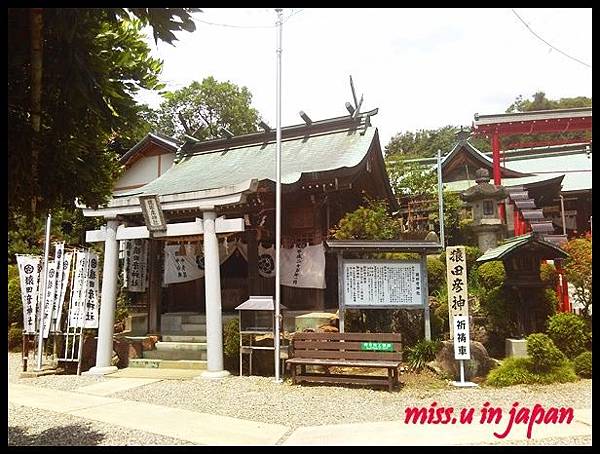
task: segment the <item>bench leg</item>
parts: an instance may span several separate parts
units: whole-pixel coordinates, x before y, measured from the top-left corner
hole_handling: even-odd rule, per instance
[[[388,368],[388,386],[390,393],[393,389],[394,379],[394,373],[393,368]]]
[[[296,364],[291,364],[291,373],[292,383],[295,384],[297,383],[296,376]]]

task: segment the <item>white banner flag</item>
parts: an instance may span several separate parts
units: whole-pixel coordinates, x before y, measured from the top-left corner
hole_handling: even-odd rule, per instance
[[[84,328],[98,328],[99,293],[99,266],[98,255],[93,252],[88,252],[87,256],[88,264],[87,282],[85,298],[85,321]]]
[[[140,239],[125,240],[124,257],[124,267],[123,271],[124,275],[124,287],[131,292],[144,292],[147,287],[147,269],[148,241]]]
[[[54,260],[48,262],[48,280],[46,284],[46,292],[45,299],[43,307],[43,337],[46,338],[48,337],[50,331],[50,327],[52,320],[52,312],[54,301],[54,294],[56,282],[56,265]]]
[[[326,288],[325,275],[325,250],[323,244],[322,243],[312,246],[298,246],[289,249],[281,248],[281,284],[286,286],[308,288],[318,288],[322,289]]]
[[[23,324],[25,333],[30,334],[35,334],[36,330],[36,317],[38,309],[38,288],[41,262],[41,258],[37,256],[31,256],[17,255],[17,263],[19,271],[23,309]]]
[[[62,265],[62,279],[58,304],[58,308],[55,322],[56,330],[60,331],[61,325],[63,308],[67,289],[70,276],[71,266],[71,261],[73,256],[73,252],[67,252],[63,254]]]
[[[62,269],[62,265],[64,253],[64,242],[57,243],[54,243],[55,247],[55,255],[54,259],[55,269],[55,276],[54,289],[52,298],[51,321],[49,328],[49,331],[56,332],[56,321],[58,313],[59,300],[61,291],[63,270]]]
[[[258,250],[258,267],[260,276],[267,278],[275,277],[275,249],[273,245],[269,248],[265,248],[259,243]]]
[[[98,328],[98,259],[97,254],[92,252],[78,251],[76,254],[76,269],[73,284],[72,298],[69,313],[69,324],[71,327]]]
[[[165,245],[164,256],[164,275],[163,284],[167,285],[175,283],[187,282],[204,277],[204,257],[196,254],[196,247],[192,244],[188,244],[183,247],[179,245]]]

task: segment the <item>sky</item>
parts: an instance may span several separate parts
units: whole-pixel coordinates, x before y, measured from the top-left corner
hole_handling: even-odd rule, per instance
[[[402,132],[436,128],[448,125],[471,125],[475,113],[484,114],[503,113],[519,94],[528,99],[537,91],[544,91],[549,99],[592,95],[592,9],[538,9],[516,8],[516,12],[534,32],[557,49],[589,65],[589,67],[563,55],[535,37],[510,9],[341,9],[285,8],[282,47],[282,126],[303,123],[298,113],[301,109],[314,121],[348,114],[344,102],[353,101],[348,76],[352,75],[358,98],[364,94],[363,111],[379,108],[379,113],[370,120],[379,130],[381,143],[384,147],[394,135]],[[276,12],[272,9],[207,9],[195,14],[196,32],[178,32],[175,47],[148,37],[153,56],[164,60],[161,80],[166,83],[166,90],[172,91],[209,76],[247,87],[253,95],[252,104],[271,127],[276,127]],[[162,98],[156,93],[145,91],[138,95],[138,101],[157,108]]]

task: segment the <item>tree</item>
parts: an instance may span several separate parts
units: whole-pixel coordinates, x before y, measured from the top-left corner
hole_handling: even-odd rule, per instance
[[[409,163],[404,160],[387,160],[386,165],[392,188],[395,195],[399,198],[419,199],[430,202],[426,208],[430,212],[430,219],[434,222],[439,224],[437,175],[436,170],[413,163]],[[457,194],[445,190],[442,195],[444,207],[444,225],[447,244],[454,244],[454,240],[458,238],[460,230],[460,210],[462,206],[462,202]]]
[[[584,238],[575,238],[566,243],[563,248],[569,255],[564,264],[564,268],[567,279],[575,288],[575,301],[583,306],[583,315],[587,318],[589,318],[591,303],[592,305],[592,251],[591,236]]]
[[[435,157],[438,149],[442,151],[442,155],[447,154],[457,142],[456,134],[464,127],[448,125],[437,129],[426,130],[424,129],[413,132],[408,131],[403,133],[396,134],[385,147],[385,151],[386,159],[413,159]],[[477,138],[470,139],[475,147],[483,152],[491,150],[488,141]],[[470,129],[470,126],[463,129]]]
[[[74,198],[94,207],[107,199],[119,169],[115,153],[106,147],[116,134],[136,130],[140,108],[132,97],[139,88],[161,89],[158,79],[162,63],[152,57],[141,30],[144,25],[152,25],[156,38],[172,43],[176,39],[173,31],[194,29],[190,14],[197,9],[163,9],[73,8],[41,9],[13,8],[8,10],[8,80],[9,212],[31,216],[40,210],[73,205]]]
[[[230,82],[220,82],[212,77],[207,77],[201,83],[194,81],[188,86],[173,92],[168,92],[163,95],[165,99],[161,104],[153,120],[155,128],[163,133],[183,139],[186,134],[201,140],[220,137],[220,128],[225,128],[235,135],[255,132],[260,118],[257,110],[251,107],[252,93],[245,87],[240,87]]]
[[[401,232],[401,220],[390,215],[387,205],[384,201],[373,200],[369,200],[367,204],[359,206],[355,211],[346,214],[339,222],[337,227],[333,230],[332,235],[336,240],[349,239],[375,239],[380,240],[399,239]]]

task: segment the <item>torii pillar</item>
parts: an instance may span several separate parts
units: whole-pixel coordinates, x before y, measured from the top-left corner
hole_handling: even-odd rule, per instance
[[[215,223],[216,215],[215,211],[203,211],[203,230],[205,286],[206,324],[207,346],[207,370],[200,375],[201,378],[222,378],[229,375],[228,371],[224,370],[223,363],[222,309],[221,302],[220,263],[219,258],[218,239],[216,233]]]
[[[105,238],[103,273],[100,306],[99,324],[96,357],[96,365],[90,369],[87,373],[91,375],[103,375],[112,373],[117,371],[117,367],[112,365],[114,319],[116,306],[117,286],[118,264],[118,252],[117,229],[119,223],[117,219],[107,219]]]

